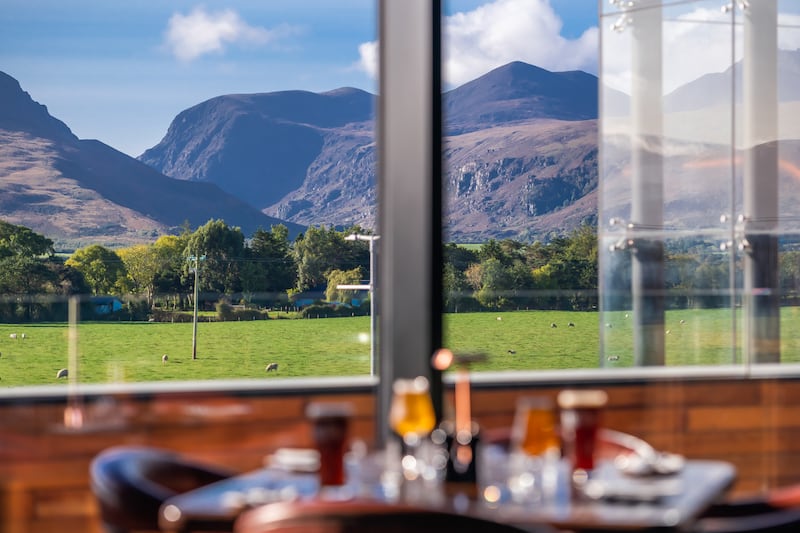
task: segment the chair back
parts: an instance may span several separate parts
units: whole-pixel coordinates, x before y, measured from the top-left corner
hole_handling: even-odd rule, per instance
[[[445,533],[449,532],[468,533],[520,533],[524,531],[543,533],[553,533],[554,529],[543,525],[539,528],[526,526],[525,530],[469,515],[405,505],[366,501],[350,501],[346,502],[311,500],[273,503],[249,510],[241,515],[234,524],[234,533]]]
[[[699,519],[691,533],[797,533],[800,529],[800,509],[794,508],[776,508],[769,510],[764,509],[750,514],[740,514],[736,512],[728,515],[705,516]]]
[[[104,529],[109,532],[118,533],[133,531],[159,531],[158,522],[159,508],[166,499],[175,495],[232,476],[234,472],[187,458],[181,455],[167,450],[142,446],[116,446],[103,451],[92,460],[90,467],[90,484],[92,492],[98,504]]]

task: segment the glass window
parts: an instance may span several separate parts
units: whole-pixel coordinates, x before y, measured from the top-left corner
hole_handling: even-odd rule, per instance
[[[361,376],[373,375],[372,243],[377,221],[375,123],[377,84],[377,5],[376,1],[233,3],[220,7],[182,2],[159,5],[115,7],[87,0],[68,7],[49,1],[46,9],[14,1],[0,14],[0,92],[10,105],[0,111],[0,173],[4,186],[0,233],[0,387],[114,384],[185,381],[245,380],[245,385],[290,377]]]
[[[782,124],[797,111],[786,81],[795,75],[796,7],[784,2],[732,3],[720,9],[718,2],[613,2],[602,10],[601,22],[602,54],[601,91],[599,239],[600,243],[601,343],[604,365],[742,365],[796,361],[792,329],[780,326],[792,321],[795,281],[788,271],[793,261],[796,216],[788,200],[796,194],[796,182],[791,173],[797,134]]]

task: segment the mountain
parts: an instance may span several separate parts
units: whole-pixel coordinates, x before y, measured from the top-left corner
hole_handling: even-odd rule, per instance
[[[52,236],[75,240],[84,235],[96,241],[126,243],[174,230],[185,220],[198,226],[214,216],[248,231],[282,220],[290,221],[292,233],[308,225],[375,227],[377,159],[374,126],[375,96],[351,87],[323,93],[296,91],[218,96],[179,113],[162,140],[135,161],[97,141],[78,140],[66,125],[53,118],[7,75],[0,76],[0,100],[14,104],[0,108],[0,217]],[[443,95],[446,135],[443,141],[446,239],[461,242],[480,242],[489,238],[542,239],[564,234],[582,223],[596,223],[598,198],[597,77],[581,72],[552,72],[517,61],[496,69]],[[664,146],[669,172],[664,182],[666,224],[676,226],[717,227],[720,213],[729,210],[728,197],[714,192],[730,188],[728,167],[720,164],[730,153],[730,112],[715,99],[727,93],[734,71],[705,76],[665,97]],[[630,121],[627,96],[604,87],[604,166],[607,170],[604,211],[625,219],[630,208]],[[795,162],[800,138],[800,125],[791,120],[800,105],[800,51],[779,52],[779,74],[782,201],[787,207],[800,200]],[[697,199],[712,197],[720,204],[704,210]]]
[[[597,153],[597,78],[584,72],[552,72],[517,61],[496,69],[444,95],[445,129],[445,167],[448,173],[447,212],[449,238],[464,240],[482,240],[492,237],[515,237],[528,238],[566,231],[596,217]],[[300,91],[219,96],[188,109],[176,116],[163,140],[138,158],[166,175],[183,180],[212,182],[272,216],[302,224],[375,227],[375,189],[377,160],[374,135],[375,96],[353,88],[318,94]]]
[[[488,125],[545,118],[570,121],[596,119],[598,115],[597,88],[597,77],[581,71],[553,72],[521,62],[513,62],[496,69],[445,94],[444,112],[448,134],[457,134],[483,129]]]
[[[665,109],[670,112],[689,111],[705,108],[724,106],[730,107],[731,103],[732,83],[735,83],[736,102],[740,104],[743,91],[743,68],[741,60],[723,72],[706,74],[676,89],[666,96],[664,100]],[[796,50],[779,50],[777,58],[778,76],[777,84],[778,98],[779,102],[800,101],[800,49]]]
[[[36,103],[10,75],[0,72],[0,99],[4,104],[0,109],[0,219],[28,227],[54,240],[58,248],[70,249],[92,243],[116,246],[152,241],[159,235],[177,232],[185,222],[195,228],[213,218],[223,219],[230,225],[241,227],[247,236],[260,227],[265,229],[280,222],[212,184],[175,180],[97,140],[79,140],[64,123],[50,116],[45,106]],[[293,235],[303,230],[302,226],[287,223]]]
[[[362,90],[346,88],[320,94],[303,91],[287,91],[263,94],[222,96],[206,101],[180,113],[170,126],[164,140],[140,156],[140,160],[167,175],[184,180],[216,183],[230,193],[260,208],[270,205],[303,184],[308,169],[323,148],[330,132],[339,130],[350,123],[370,121],[373,114],[373,97]]]

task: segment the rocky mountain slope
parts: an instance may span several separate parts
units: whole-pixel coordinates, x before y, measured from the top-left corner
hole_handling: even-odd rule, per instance
[[[70,249],[92,243],[114,246],[153,241],[159,235],[178,232],[183,223],[195,228],[213,218],[223,219],[230,225],[240,226],[247,236],[260,227],[266,228],[280,222],[212,184],[172,179],[144,164],[96,140],[78,140],[64,123],[50,116],[45,106],[36,103],[11,76],[0,72],[0,172],[0,219],[28,227],[54,240],[59,249]],[[301,232],[302,226],[290,224],[293,233]]]
[[[448,237],[459,241],[480,241],[492,237],[534,238],[553,233],[562,233],[581,223],[594,221],[596,207],[595,192],[597,181],[596,156],[597,78],[583,72],[553,72],[515,61],[445,94],[445,154]],[[212,182],[270,215],[302,224],[374,227],[376,166],[374,135],[374,96],[349,88],[320,94],[295,91],[250,95],[228,95],[209,100],[178,114],[161,142],[138,158],[166,175],[183,180]]]

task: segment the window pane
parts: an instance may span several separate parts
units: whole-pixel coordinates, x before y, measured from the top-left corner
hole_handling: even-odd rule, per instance
[[[367,376],[372,372],[371,237],[376,227],[375,103],[377,90],[376,1],[231,3],[223,8],[182,4],[112,6],[89,0],[65,8],[55,4],[44,10],[14,1],[0,14],[0,91],[9,105],[0,110],[0,177],[3,183],[0,236],[0,327],[3,367],[0,387],[169,381],[252,380],[256,383],[288,377]],[[79,302],[68,328],[68,303],[72,295]]]

